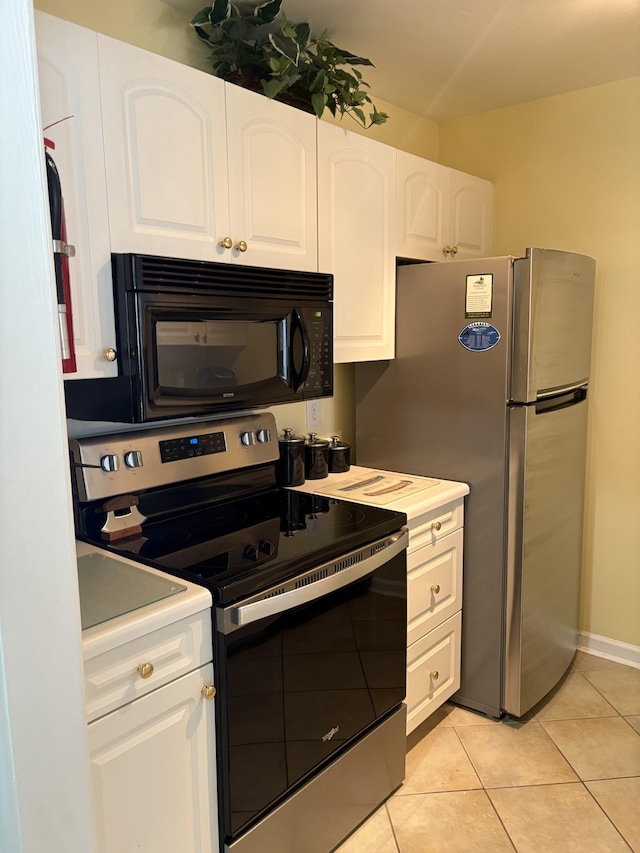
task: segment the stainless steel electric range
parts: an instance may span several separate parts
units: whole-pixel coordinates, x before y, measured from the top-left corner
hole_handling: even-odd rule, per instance
[[[402,512],[278,488],[276,478],[278,447],[274,417],[270,413],[71,440],[77,537],[211,589],[216,687],[217,761],[221,850],[237,853],[328,853],[403,782],[405,755],[406,593],[406,517]]]

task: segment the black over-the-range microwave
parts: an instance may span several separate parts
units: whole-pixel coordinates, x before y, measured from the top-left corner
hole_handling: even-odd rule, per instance
[[[333,394],[333,277],[329,274],[289,271],[133,254],[112,254],[118,376],[113,378],[65,380],[67,416],[74,419],[139,423],[172,418],[214,414],[326,396]]]

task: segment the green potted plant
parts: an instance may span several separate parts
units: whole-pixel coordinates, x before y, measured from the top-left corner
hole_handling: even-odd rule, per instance
[[[313,112],[320,117],[326,108],[334,116],[349,115],[365,127],[382,124],[388,119],[387,114],[378,111],[365,90],[369,88],[356,66],[372,66],[371,61],[336,47],[329,39],[326,30],[317,38],[312,38],[309,23],[292,24],[281,10],[282,0],[268,0],[259,4],[248,0],[216,0],[199,11],[191,21],[197,35],[210,47],[214,75]]]

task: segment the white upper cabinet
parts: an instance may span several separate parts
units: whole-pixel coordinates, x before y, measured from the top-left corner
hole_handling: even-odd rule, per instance
[[[334,273],[334,359],[336,363],[384,359],[394,357],[396,193],[396,149],[320,120],[318,124],[318,187],[319,271]]]
[[[228,151],[230,223],[229,235],[233,243],[232,256],[252,265],[299,270],[317,271],[316,120],[314,116],[234,85],[226,84],[226,107]]]
[[[397,160],[398,181],[397,256],[402,257],[429,260],[444,260],[443,248],[446,244],[445,230],[448,201],[448,169],[442,165],[399,150]]]
[[[144,253],[281,268],[317,270],[316,159],[315,117],[230,84],[208,74],[106,37],[99,36],[100,69],[111,239],[114,251]]]
[[[45,131],[43,135],[55,142],[55,150],[50,152],[60,175],[66,223],[67,241],[76,248],[76,255],[69,260],[69,267],[77,373],[64,375],[66,379],[116,376],[117,366],[103,356],[104,351],[115,348],[115,338],[108,215],[100,106],[96,33],[41,12],[35,13],[42,128],[70,117]]]
[[[397,253],[399,257],[421,260],[438,261],[489,256],[492,248],[493,202],[493,185],[489,182],[402,151],[398,151],[398,216]]]
[[[203,260],[226,260],[227,252],[219,243],[229,233],[225,113],[225,89],[223,81],[176,62],[101,35],[98,40],[111,243],[113,252],[135,252]]]
[[[447,245],[451,248],[449,258],[458,259],[477,258],[490,256],[492,252],[493,214],[493,186],[489,181],[449,168]]]

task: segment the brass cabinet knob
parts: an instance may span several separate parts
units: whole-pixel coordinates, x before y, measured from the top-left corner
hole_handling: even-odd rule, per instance
[[[446,255],[450,254],[453,251],[451,246],[447,245],[442,249],[443,254]]]
[[[227,236],[220,241],[219,245],[224,248],[227,249],[231,249],[233,246],[233,242],[231,238]]]
[[[437,670],[434,670],[430,671],[430,678],[435,681],[438,680],[439,676],[439,672]]]
[[[154,671],[153,663],[148,662],[137,665],[137,669],[141,678],[146,679],[150,677]]]
[[[430,588],[431,592],[434,594],[438,594],[440,591],[440,585],[438,584],[432,584]]]
[[[442,530],[441,529],[442,525],[440,521],[434,521],[431,526],[433,530],[438,531]]]
[[[240,240],[235,244],[234,248],[240,251],[241,252],[246,252],[248,247],[246,242],[242,240]]]
[[[112,348],[106,348],[102,354],[104,359],[109,362],[113,362],[116,360],[117,356],[116,350]]]
[[[451,254],[456,255],[458,252],[458,248],[455,244],[450,250]]]
[[[212,685],[204,685],[201,689],[201,693],[204,698],[209,701],[213,699],[216,694],[216,688]]]

